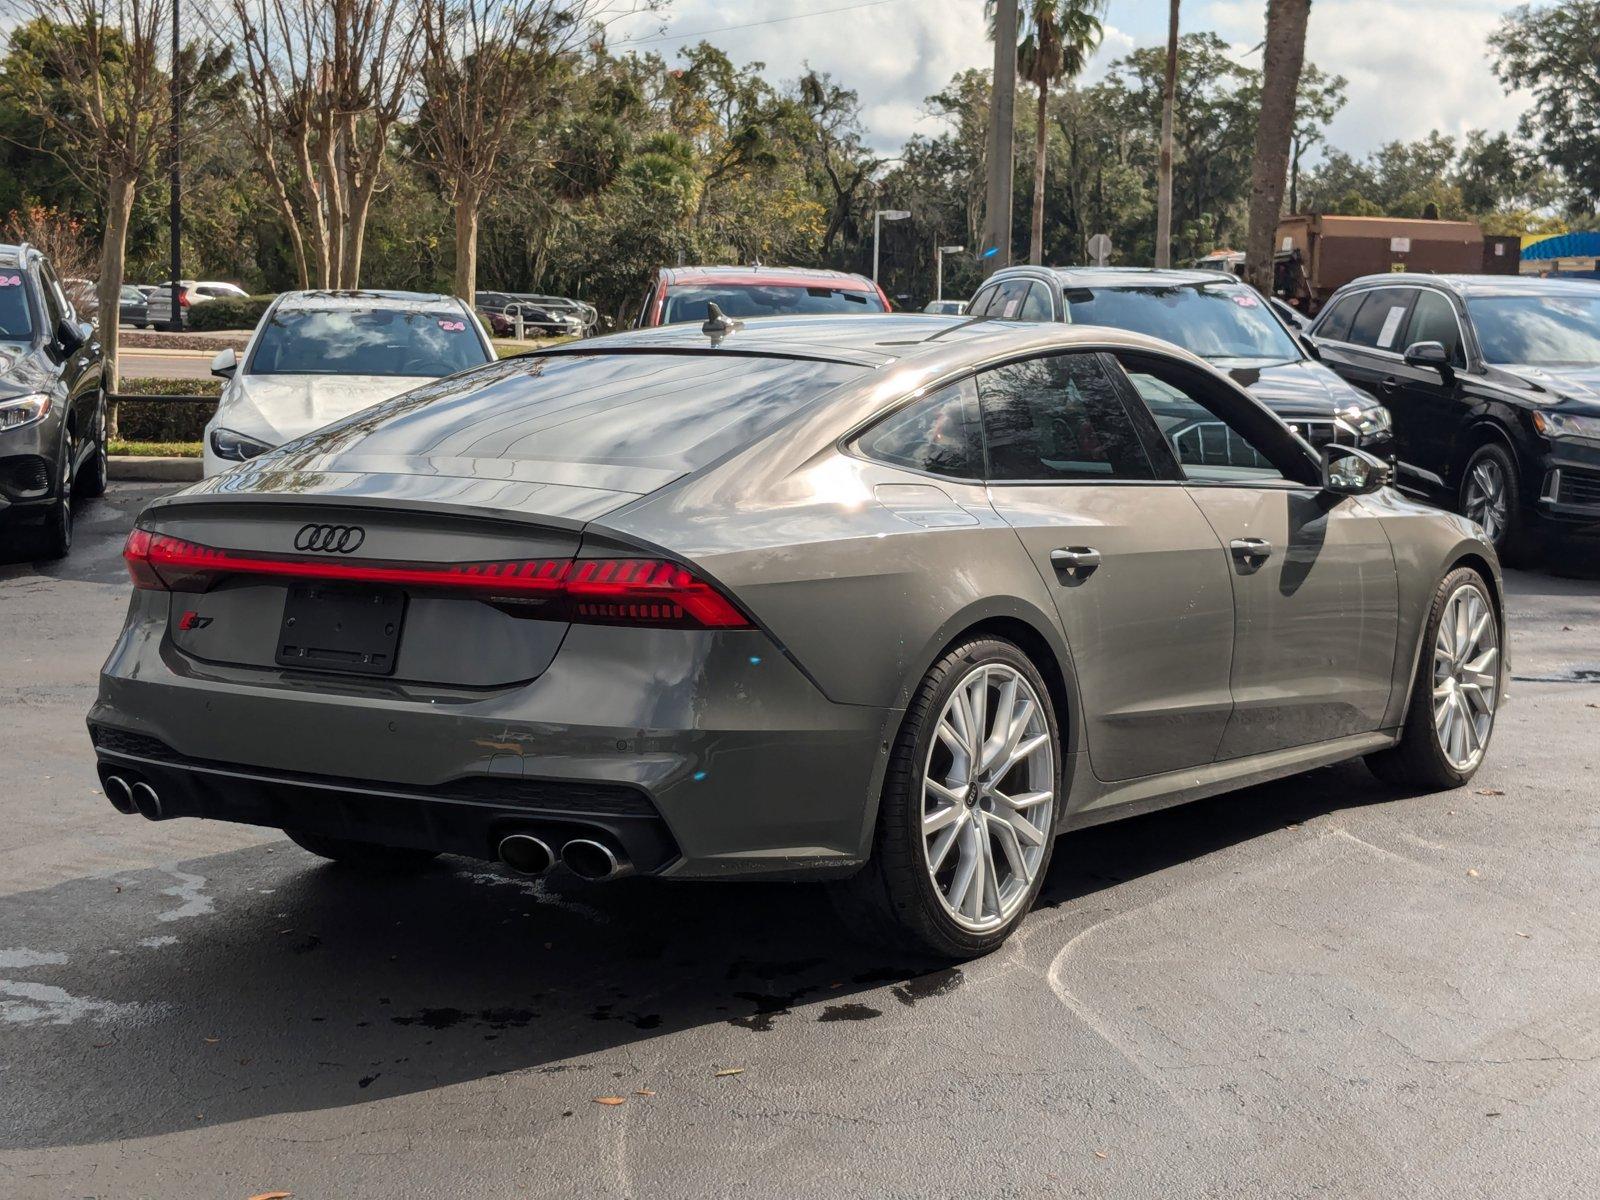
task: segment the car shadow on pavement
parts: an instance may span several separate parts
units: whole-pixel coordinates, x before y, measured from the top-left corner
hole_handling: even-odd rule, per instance
[[[690,1027],[726,1027],[708,1072],[751,1052],[751,1036],[820,1044],[819,1023],[869,1020],[907,1008],[931,1008],[963,983],[963,968],[857,946],[832,915],[817,885],[656,883],[645,879],[592,886],[560,873],[530,882],[490,865],[457,860],[412,876],[368,876],[319,862],[281,841],[151,870],[87,877],[0,903],[0,994],[0,1146],[11,1148],[93,1144],[288,1112],[328,1109],[518,1071],[585,1072],[584,1097],[625,1086],[606,1053]],[[1392,798],[1358,767],[1343,767],[1077,833],[1059,842],[1040,908],[1060,910],[1085,897],[1116,910],[1116,885],[1176,867],[1321,813]],[[1061,914],[1034,912],[1050,931]]]

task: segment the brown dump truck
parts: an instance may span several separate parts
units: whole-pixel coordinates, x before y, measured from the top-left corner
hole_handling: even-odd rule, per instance
[[[1459,273],[1518,273],[1516,239],[1486,238],[1476,222],[1310,214],[1286,217],[1278,224],[1273,293],[1309,315],[1314,314],[1339,286],[1361,276],[1389,272]]]

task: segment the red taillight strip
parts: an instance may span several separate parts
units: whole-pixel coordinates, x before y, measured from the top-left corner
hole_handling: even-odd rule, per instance
[[[721,593],[678,563],[644,559],[531,559],[448,564],[406,564],[340,561],[224,550],[137,528],[133,529],[123,552],[135,588],[203,593],[224,576],[244,574],[285,578],[458,590],[485,597],[550,600],[550,617],[588,623],[694,626],[709,628],[751,628],[751,621]]]

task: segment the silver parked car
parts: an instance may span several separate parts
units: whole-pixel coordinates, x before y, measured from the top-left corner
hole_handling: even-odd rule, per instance
[[[282,827],[301,846],[331,859],[396,866],[445,852],[604,880],[629,871],[671,879],[832,878],[859,927],[947,956],[985,953],[1012,932],[1035,898],[1059,835],[1071,828],[1361,756],[1384,778],[1429,789],[1464,784],[1482,763],[1505,680],[1502,592],[1494,552],[1469,521],[1409,502],[1387,487],[1388,467],[1353,446],[1313,449],[1227,376],[1171,345],[1120,330],[904,315],[733,321],[713,319],[561,346],[423,386],[147,507],[124,551],[136,590],[88,720],[105,794],[118,809],[155,818],[197,816]]]

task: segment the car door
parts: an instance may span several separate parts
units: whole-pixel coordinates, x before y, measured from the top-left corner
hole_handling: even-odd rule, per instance
[[[68,301],[58,278],[48,262],[41,262],[39,277],[48,327],[46,343],[51,357],[60,364],[62,383],[67,392],[68,411],[73,414],[73,426],[77,433],[79,458],[87,457],[92,445],[91,432],[97,428],[94,387],[97,377],[92,370],[98,351],[92,331],[88,334],[84,343],[71,353],[65,353],[60,341],[60,328],[64,322],[80,327],[85,324]]]
[[[1231,712],[1229,677],[1233,637],[1233,601],[1228,563],[1215,534],[1172,470],[1158,471],[1149,438],[1141,436],[1108,361],[1097,352],[1079,351],[1027,358],[979,372],[978,386],[987,453],[990,503],[1014,529],[1053,596],[1080,690],[1091,766],[1100,780],[1121,780],[1211,763]]]
[[[1405,427],[1404,462],[1448,480],[1470,401],[1460,383],[1458,372],[1465,371],[1467,363],[1461,323],[1450,297],[1434,289],[1418,288],[1403,336],[1398,343],[1402,356],[1379,382],[1380,396],[1391,412],[1398,437],[1402,423]],[[1405,364],[1403,350],[1417,342],[1440,342],[1451,356],[1448,373],[1432,366]]]
[[[1118,352],[1117,359],[1134,391],[1156,421],[1166,451],[1176,459],[1186,481],[1185,489],[1215,532],[1233,590],[1234,631],[1230,683],[1233,708],[1216,757],[1230,759],[1373,731],[1380,726],[1389,701],[1398,633],[1398,592],[1395,560],[1376,506],[1365,497],[1338,496],[1321,489],[1319,464],[1279,421],[1229,383],[1196,366],[1162,356]]]

